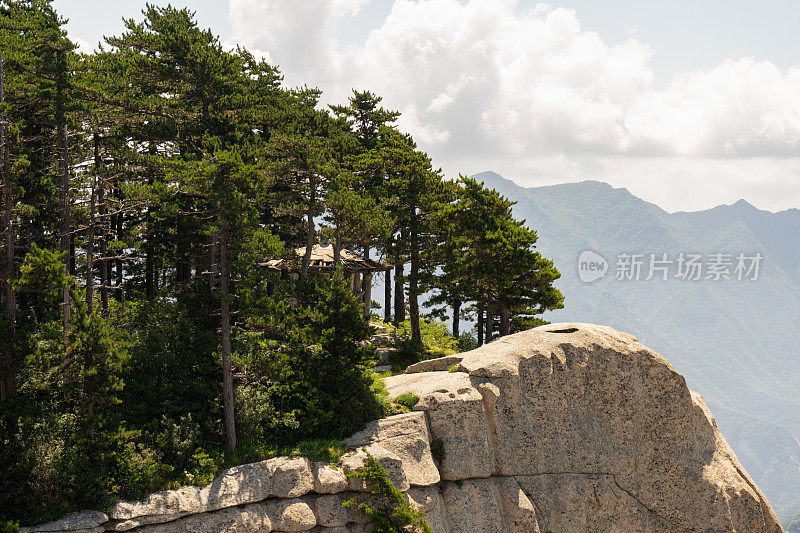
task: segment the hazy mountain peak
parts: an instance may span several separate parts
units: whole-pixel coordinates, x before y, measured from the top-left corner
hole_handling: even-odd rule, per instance
[[[758,210],[757,208],[745,200],[741,199],[739,200],[730,206],[739,209]]]

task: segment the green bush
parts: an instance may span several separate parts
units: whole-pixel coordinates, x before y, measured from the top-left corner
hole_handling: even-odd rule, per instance
[[[373,329],[363,315],[363,305],[353,296],[348,284],[337,278],[316,277],[295,285],[296,306],[281,308],[283,315],[273,317],[281,332],[268,329],[243,337],[238,349],[237,364],[242,370],[242,391],[251,391],[238,396],[251,405],[244,408],[240,420],[244,435],[285,445],[313,438],[339,438],[347,436],[359,429],[368,421],[381,417],[385,412],[384,402],[378,396],[370,369],[377,358],[375,350],[362,342],[372,335]]]
[[[426,358],[436,358],[448,355],[452,355],[459,352],[459,344],[458,340],[450,334],[448,327],[444,322],[432,319],[420,318],[420,331],[425,349]],[[396,333],[405,339],[410,339],[411,335],[410,321],[406,320],[397,326]]]
[[[472,350],[478,348],[478,344],[476,334],[472,332],[464,332],[459,336],[458,341],[458,351],[461,352],[471,351]]]
[[[19,525],[18,522],[7,520],[6,521],[4,517],[0,516],[0,533],[18,533],[19,529]]]
[[[366,514],[373,527],[372,531],[378,533],[431,533],[432,529],[424,519],[424,512],[416,510],[405,499],[404,495],[393,483],[389,478],[387,472],[373,456],[367,454],[365,466],[356,472],[349,473],[348,477],[360,479],[365,482],[369,491],[380,503],[380,507],[374,508],[362,503],[358,503],[354,500],[348,500],[343,503],[344,507],[356,507]]]
[[[406,392],[396,397],[394,401],[398,404],[403,406],[410,410],[419,402],[420,398],[419,396],[410,392]]]
[[[426,359],[430,358],[428,352],[410,340],[405,338],[397,341],[393,349],[387,356],[387,361],[392,367],[392,372],[401,372],[411,365]]]

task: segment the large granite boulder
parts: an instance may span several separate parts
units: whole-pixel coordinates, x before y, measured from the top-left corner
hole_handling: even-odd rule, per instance
[[[737,460],[701,397],[687,388],[684,378],[660,355],[642,345],[632,336],[606,327],[582,324],[554,324],[508,336],[447,361],[467,378],[460,381],[441,371],[441,361],[422,362],[407,370],[420,376],[387,378],[391,393],[412,390],[428,403],[442,397],[473,396],[470,386],[481,394],[493,463],[490,476],[516,478],[536,506],[539,529],[558,531],[683,531],[782,531],[767,500]],[[473,453],[471,441],[452,439],[444,445],[446,456],[466,457]],[[471,498],[497,499],[491,491],[473,488]],[[469,466],[448,475],[463,479],[474,476]],[[563,521],[553,518],[581,514]],[[452,432],[464,430],[454,426]]]

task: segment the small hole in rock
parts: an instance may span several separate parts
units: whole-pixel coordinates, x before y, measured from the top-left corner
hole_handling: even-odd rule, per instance
[[[578,328],[566,328],[568,329],[552,330],[546,331],[549,333],[573,333],[578,331]]]

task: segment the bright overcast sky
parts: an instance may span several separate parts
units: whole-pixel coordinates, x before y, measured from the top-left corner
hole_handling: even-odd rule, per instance
[[[672,211],[701,209],[743,198],[761,208],[773,210],[800,207],[800,49],[796,38],[800,20],[800,5],[795,1],[691,0],[651,1],[595,0],[558,1],[548,4],[520,0],[188,0],[172,4],[195,9],[200,25],[211,27],[226,44],[239,43],[279,64],[288,84],[321,87],[326,103],[344,102],[352,88],[373,90],[382,96],[387,107],[403,111],[401,125],[450,177],[492,169],[525,186],[591,179],[606,181]],[[55,5],[70,21],[69,32],[85,48],[122,29],[121,17],[137,17],[144,3],[133,0],[55,0]]]

